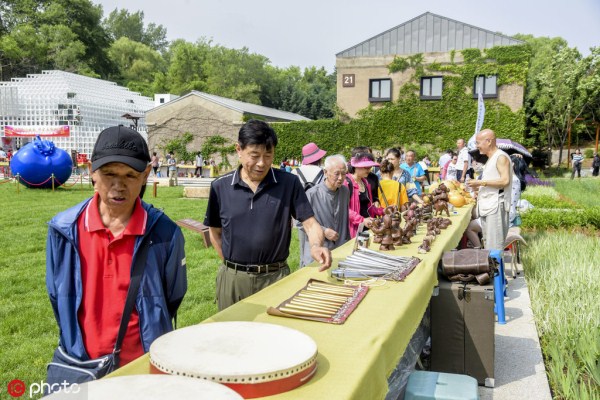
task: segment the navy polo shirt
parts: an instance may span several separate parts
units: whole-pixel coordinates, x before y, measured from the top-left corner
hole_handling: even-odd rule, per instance
[[[241,166],[235,171],[222,176],[212,182],[204,224],[210,227],[222,228],[222,253],[226,260],[242,264],[267,264],[288,260],[291,237],[291,217],[302,222],[315,215],[298,178],[294,175],[277,169],[271,168],[254,193],[240,177]]]

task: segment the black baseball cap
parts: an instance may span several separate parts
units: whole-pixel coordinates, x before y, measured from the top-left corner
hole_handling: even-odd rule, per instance
[[[92,163],[92,172],[106,164],[116,162],[125,164],[142,173],[147,167],[150,161],[150,156],[147,144],[143,137],[135,130],[120,125],[107,128],[100,133],[98,137],[93,150],[91,159]]]

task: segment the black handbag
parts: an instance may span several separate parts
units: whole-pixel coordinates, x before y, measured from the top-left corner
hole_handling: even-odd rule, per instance
[[[119,356],[126,331],[133,309],[137,292],[138,292],[144,267],[151,242],[147,243],[149,239],[147,235],[140,245],[141,249],[138,254],[134,265],[123,312],[120,323],[117,339],[112,353],[101,357],[89,360],[80,360],[70,355],[59,345],[55,351],[52,360],[47,366],[47,376],[45,390],[47,394],[62,390],[73,384],[78,384],[102,378],[119,367]]]

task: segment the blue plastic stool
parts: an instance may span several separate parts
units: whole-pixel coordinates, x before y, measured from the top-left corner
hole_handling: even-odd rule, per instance
[[[503,250],[490,250],[490,257],[496,260],[499,266],[498,270],[494,276],[494,295],[495,303],[494,310],[498,317],[498,324],[506,324],[505,316],[504,297],[506,294],[506,289],[507,281],[505,277],[504,265],[503,258]]]
[[[404,400],[429,400],[433,399],[440,400],[478,400],[478,384],[475,378],[465,375],[423,371],[415,371],[410,374],[405,393]]]

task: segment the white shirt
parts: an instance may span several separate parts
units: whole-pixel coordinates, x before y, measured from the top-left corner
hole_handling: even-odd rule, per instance
[[[487,216],[496,213],[499,207],[501,200],[504,204],[504,210],[509,213],[510,207],[512,187],[512,164],[508,155],[500,149],[496,149],[493,155],[488,160],[484,166],[482,179],[487,180],[496,180],[500,178],[500,173],[497,167],[497,162],[499,157],[506,157],[508,161],[510,170],[509,173],[509,183],[501,189],[489,186],[483,186],[479,189],[477,205],[480,217]],[[499,193],[502,189],[503,193]]]
[[[464,167],[464,162],[467,161],[467,168],[471,167],[470,166],[470,156],[466,147],[464,147],[459,151],[458,156],[456,169],[460,171],[463,171]]]
[[[308,164],[310,165],[304,165],[296,169],[292,169],[292,174],[297,175],[298,175],[297,170],[298,169],[300,169],[303,175],[307,182],[313,182],[321,170],[321,167],[314,165]],[[322,178],[316,183],[318,183],[324,179]],[[305,181],[304,183],[301,179],[301,183],[304,185]]]
[[[452,159],[452,157],[450,154],[446,153],[444,153],[440,158],[438,164],[440,168],[443,168],[446,164],[446,163]]]
[[[450,164],[448,166],[446,176],[446,180],[457,180],[457,164],[452,164],[452,162],[450,162]]]

